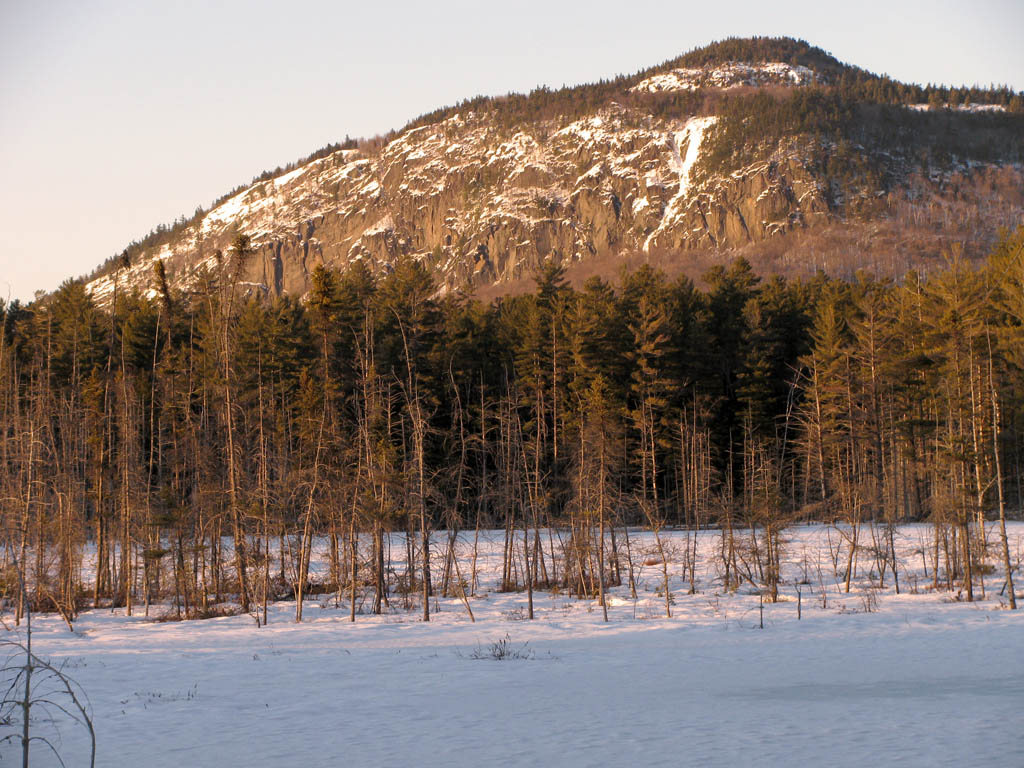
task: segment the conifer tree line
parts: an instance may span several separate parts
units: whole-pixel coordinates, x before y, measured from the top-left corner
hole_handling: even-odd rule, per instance
[[[0,306],[0,590],[19,617],[26,607],[59,611],[70,624],[78,611],[99,605],[146,613],[156,601],[182,618],[209,615],[226,601],[266,622],[268,601],[291,597],[300,620],[304,595],[330,592],[357,614],[413,607],[429,619],[433,595],[468,600],[477,588],[476,543],[482,530],[504,531],[501,588],[526,590],[530,616],[534,589],[554,588],[601,600],[608,586],[635,586],[630,536],[640,526],[655,540],[666,586],[669,560],[676,557],[694,587],[696,536],[683,554],[662,549],[667,529],[717,530],[724,588],[751,583],[777,596],[787,527],[807,521],[831,522],[841,534],[847,590],[858,558],[872,558],[882,579],[900,580],[893,536],[897,523],[926,522],[932,586],[983,598],[985,572],[1013,573],[1018,556],[1008,547],[1004,521],[1021,517],[1024,413],[1024,229],[1002,237],[985,264],[971,265],[953,255],[941,271],[894,280],[862,274],[852,281],[760,279],[742,258],[710,270],[699,285],[646,267],[572,288],[552,260],[537,273],[535,291],[485,304],[456,295],[439,296],[427,268],[409,258],[377,277],[359,260],[342,272],[317,267],[306,299],[246,295],[238,277],[254,248],[242,234],[185,294],[172,289],[159,261],[147,296],[116,287],[110,310],[99,310],[80,282],[67,281],[51,298]],[[311,579],[314,548],[323,544],[328,570]]]

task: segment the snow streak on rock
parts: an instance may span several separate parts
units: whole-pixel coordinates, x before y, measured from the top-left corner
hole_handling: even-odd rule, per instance
[[[677,222],[687,200],[690,187],[692,170],[699,156],[700,148],[706,130],[716,122],[717,118],[712,116],[691,119],[682,130],[676,133],[670,141],[672,159],[671,166],[678,174],[678,190],[667,206],[660,224],[644,241],[643,250],[649,252],[651,242],[666,228]],[[681,150],[685,145],[685,156],[682,156]]]

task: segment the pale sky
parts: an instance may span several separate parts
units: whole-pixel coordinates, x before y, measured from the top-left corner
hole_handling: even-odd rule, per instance
[[[261,172],[287,163],[336,140],[386,132],[425,112],[472,96],[588,82],[642,69],[727,36],[787,35],[808,40],[847,62],[909,82],[1024,86],[1024,4],[1021,0],[812,2],[653,2],[649,0],[567,2],[524,0],[515,3],[383,0],[305,2],[50,0],[0,0],[0,297],[29,300],[37,289],[53,290],[64,278],[82,275],[156,226],[191,212]]]

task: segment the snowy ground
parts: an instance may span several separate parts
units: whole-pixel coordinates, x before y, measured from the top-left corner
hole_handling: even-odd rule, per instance
[[[34,639],[37,654],[61,661],[88,693],[95,714],[100,766],[423,766],[782,765],[1024,766],[1024,613],[1000,609],[1000,575],[989,575],[987,601],[970,604],[926,589],[919,547],[931,529],[909,526],[901,530],[902,587],[918,592],[868,591],[868,561],[849,596],[833,576],[825,527],[801,527],[788,532],[785,600],[764,607],[764,630],[759,628],[758,598],[751,588],[721,595],[713,556],[718,534],[702,534],[697,594],[691,595],[675,567],[673,619],[664,619],[658,567],[643,568],[640,599],[634,604],[625,587],[615,590],[607,625],[596,603],[538,593],[536,622],[518,620],[526,594],[493,592],[501,544],[490,546],[472,624],[458,600],[440,600],[429,625],[415,611],[347,621],[347,605],[319,599],[305,605],[306,621],[295,625],[293,603],[272,605],[270,625],[259,629],[247,615],[183,623],[159,623],[106,610],[84,613],[72,634],[57,616],[36,617]],[[60,748],[68,766],[83,765],[81,729],[62,725]],[[507,636],[517,659],[487,659],[491,644]],[[809,562],[813,575],[804,589],[800,621],[793,582]],[[18,749],[0,746],[0,765],[21,764]],[[1011,528],[1011,548],[1019,558],[1024,523]],[[38,748],[31,765],[56,765]],[[681,551],[683,534],[672,535]]]

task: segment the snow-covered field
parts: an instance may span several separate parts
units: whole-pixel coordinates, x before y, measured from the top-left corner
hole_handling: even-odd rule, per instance
[[[701,533],[696,594],[680,574],[685,534],[673,532],[673,618],[663,618],[664,599],[657,594],[661,566],[641,566],[639,600],[632,601],[626,586],[612,590],[607,625],[596,602],[537,592],[537,620],[524,621],[526,594],[494,592],[500,567],[500,533],[481,552],[481,588],[471,602],[477,622],[472,623],[458,600],[438,600],[429,625],[414,610],[348,621],[348,606],[323,597],[305,604],[305,622],[294,624],[294,603],[272,605],[269,625],[258,629],[250,616],[161,623],[106,610],[84,613],[71,633],[58,616],[36,616],[33,639],[37,654],[61,661],[87,692],[94,711],[100,766],[315,766],[635,765],[1024,766],[1024,612],[1002,610],[1000,568],[987,576],[987,600],[970,604],[927,588],[920,548],[930,534],[928,526],[906,526],[899,532],[903,594],[869,588],[871,562],[865,554],[850,594],[834,576],[826,527],[799,527],[786,532],[787,565],[781,602],[764,605],[764,629],[759,628],[759,597],[749,584],[734,594],[723,594],[714,555],[718,533]],[[68,766],[83,765],[84,731],[62,724],[59,747]],[[20,764],[20,750],[10,743],[0,747],[0,766]],[[1024,523],[1011,526],[1011,551],[1020,558]],[[511,658],[491,659],[491,645],[507,637]],[[58,764],[37,745],[32,766]],[[795,585],[808,573],[798,618]],[[652,543],[646,533],[633,546]]]

